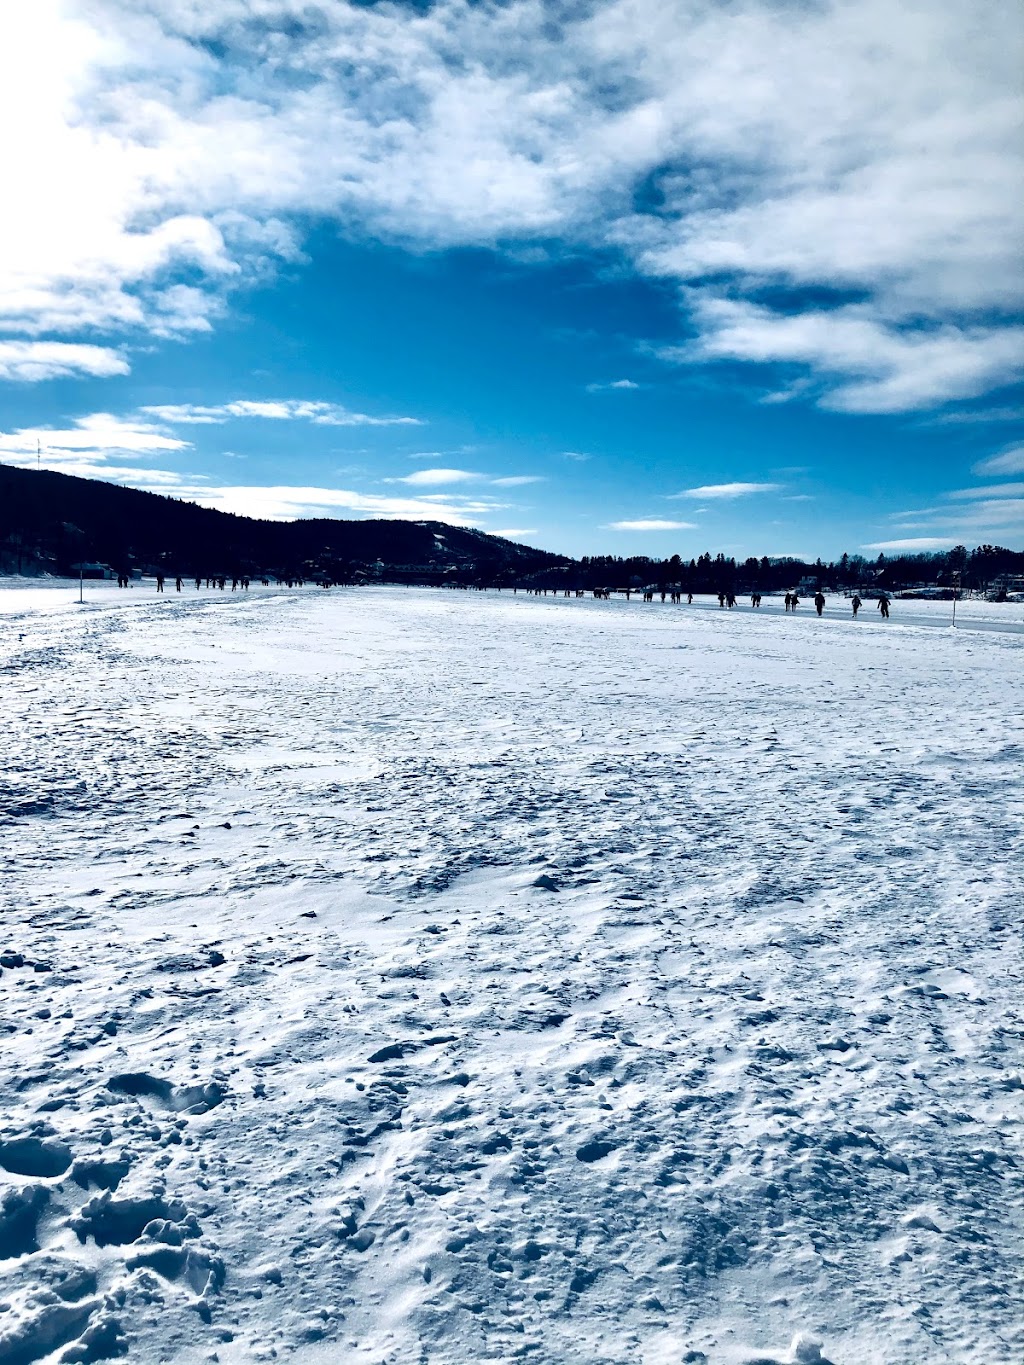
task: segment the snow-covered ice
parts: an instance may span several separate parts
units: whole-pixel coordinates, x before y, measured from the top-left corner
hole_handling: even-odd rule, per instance
[[[277,1360],[398,1364],[519,1360],[586,1365],[832,1361],[836,1365],[997,1365],[1023,1358],[1024,956],[1024,645],[1020,608],[961,605],[953,632],[947,604],[898,604],[889,623],[832,602],[824,619],[751,610],[398,589],[151,595],[88,584],[82,608],[61,588],[0,593],[2,910],[0,1077],[0,1361]]]

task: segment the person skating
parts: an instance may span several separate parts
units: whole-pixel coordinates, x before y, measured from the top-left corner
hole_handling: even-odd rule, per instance
[[[822,615],[824,607],[826,603],[826,599],[822,592],[819,590],[813,599],[816,610],[819,617]]]
[[[862,604],[862,602],[859,596],[855,594],[851,601],[853,618],[855,619]]]
[[[878,608],[882,615],[882,619],[889,619],[889,599],[883,594],[878,601]]]

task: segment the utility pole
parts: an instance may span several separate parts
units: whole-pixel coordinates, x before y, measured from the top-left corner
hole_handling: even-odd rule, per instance
[[[954,571],[952,575],[953,592],[952,627],[955,628],[955,623],[956,605],[961,583],[961,571]]]

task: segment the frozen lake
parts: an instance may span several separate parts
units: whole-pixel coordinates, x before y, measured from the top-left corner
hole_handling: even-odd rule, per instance
[[[774,598],[759,611],[393,588],[166,594],[93,585],[9,586],[0,592],[3,1062],[0,1082],[0,1361],[97,1360],[126,1344],[138,1361],[283,1360],[399,1365],[525,1360],[590,1365],[830,1361],[837,1365],[1008,1365],[1024,1357],[1022,1131],[1024,1111],[1024,606],[959,603],[953,632],[948,603],[896,603],[886,624],[869,601],[855,624],[843,599],[788,619]]]

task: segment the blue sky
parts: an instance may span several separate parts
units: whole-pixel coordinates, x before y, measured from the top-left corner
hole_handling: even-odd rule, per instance
[[[111,479],[258,516],[398,516],[470,524],[569,553],[830,555],[989,541],[1024,546],[1024,292],[1019,12],[1002,4],[891,6],[598,0],[593,3],[298,4],[296,0],[43,0],[0,17],[0,110],[25,135],[0,150],[6,202],[25,206],[0,221],[0,460]]]

